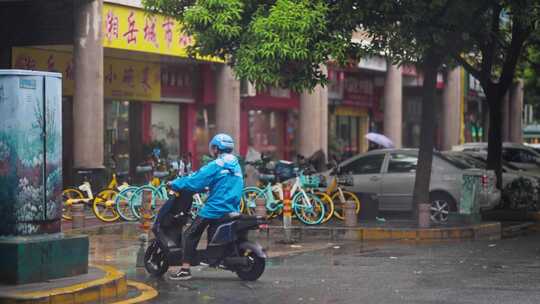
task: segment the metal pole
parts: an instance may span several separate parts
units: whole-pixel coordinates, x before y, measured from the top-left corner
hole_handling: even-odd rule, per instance
[[[292,225],[292,212],[290,194],[290,186],[289,184],[285,184],[283,188],[283,224],[285,235],[285,240],[283,240],[287,243],[291,243],[293,242],[292,237],[292,233],[291,229]]]
[[[71,207],[72,219],[72,229],[80,229],[85,227],[85,221],[84,204],[82,203],[73,203]]]
[[[142,206],[141,215],[141,223],[140,227],[142,231],[141,235],[139,237],[140,245],[139,249],[137,253],[136,267],[144,267],[144,257],[146,249],[148,242],[148,234],[151,227],[152,213],[152,199],[153,193],[148,191],[143,191],[141,208]]]

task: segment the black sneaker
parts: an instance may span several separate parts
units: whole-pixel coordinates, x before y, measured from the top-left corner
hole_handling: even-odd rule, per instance
[[[191,274],[190,269],[183,269],[181,268],[178,272],[170,274],[169,277],[172,280],[188,280],[192,278]]]

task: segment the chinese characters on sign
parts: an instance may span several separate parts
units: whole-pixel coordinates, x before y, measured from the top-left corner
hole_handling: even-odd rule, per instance
[[[146,18],[145,22],[144,33],[144,40],[154,44],[156,47],[160,47],[157,41],[156,32],[156,18],[155,16],[151,16]]]
[[[128,30],[122,35],[125,37],[128,44],[136,44],[137,42],[137,34],[138,30],[136,27],[136,21],[134,15],[136,14],[132,11],[131,11],[128,18],[127,17],[128,26]]]
[[[161,96],[160,75],[160,66],[156,63],[116,59],[104,57],[104,94],[106,98],[123,98],[131,100],[159,101]],[[58,72],[62,72],[63,76],[62,84],[63,88],[63,95],[68,96],[72,96],[74,91],[74,84],[73,61],[71,53],[33,48],[22,48],[16,47],[12,49],[12,68]]]
[[[106,39],[110,42],[114,39],[118,39],[118,26],[119,28],[118,21],[118,16],[115,15],[112,10],[109,10],[106,15],[105,23],[105,35]]]
[[[130,8],[115,4],[105,3],[103,7],[103,29],[104,33],[103,46],[107,48],[121,49],[166,55],[184,57],[188,57],[187,48],[194,43],[194,39],[184,33],[181,23],[177,22],[171,18],[159,15],[151,15],[140,9],[134,8]],[[211,58],[205,57],[200,59],[219,62],[218,58]]]
[[[12,67],[17,69],[34,70],[62,73],[63,95],[73,95],[74,87],[73,62],[71,53],[55,51],[27,48],[20,48],[16,47],[12,49]]]
[[[106,77],[105,81],[104,92],[105,96],[111,98],[124,98],[130,100],[159,101],[161,97],[160,74],[160,65],[155,63],[107,58],[106,56],[105,61],[105,73]]]
[[[170,48],[173,40],[173,35],[172,31],[174,27],[174,21],[170,18],[167,17],[162,25],[162,27],[164,31],[164,39],[166,42],[167,48]]]

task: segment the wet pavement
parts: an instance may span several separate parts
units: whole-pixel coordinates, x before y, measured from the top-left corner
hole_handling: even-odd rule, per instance
[[[306,243],[291,245],[281,245],[265,239],[262,234],[257,237],[268,247],[272,256],[267,262],[267,269],[258,282],[242,282],[231,272],[200,267],[193,268],[194,279],[186,282],[171,281],[167,278],[157,279],[149,277],[143,270],[135,268],[136,254],[139,246],[137,229],[121,229],[110,233],[91,235],[91,263],[113,265],[126,272],[129,278],[149,284],[159,290],[159,296],[152,303],[377,303],[540,303],[540,234],[531,235],[496,241],[480,241],[441,243],[345,243],[341,244],[321,243]]]

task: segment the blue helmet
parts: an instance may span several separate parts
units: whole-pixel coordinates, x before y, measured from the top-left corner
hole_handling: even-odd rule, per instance
[[[213,146],[217,147],[218,150],[225,152],[232,152],[234,149],[234,142],[233,138],[229,135],[227,134],[221,133],[216,135],[212,138],[212,139],[209,144],[209,148],[210,152]]]

